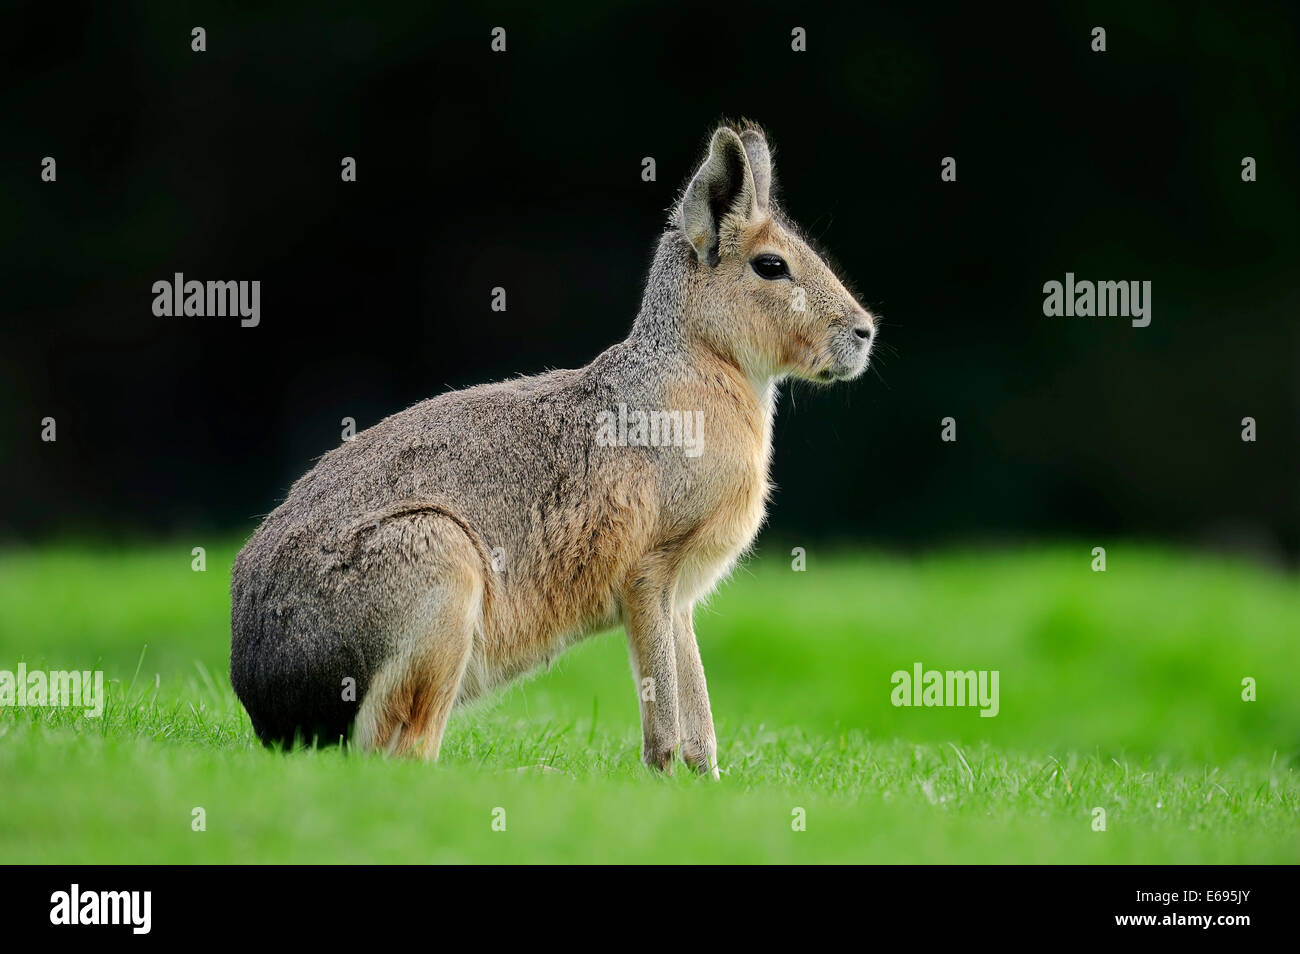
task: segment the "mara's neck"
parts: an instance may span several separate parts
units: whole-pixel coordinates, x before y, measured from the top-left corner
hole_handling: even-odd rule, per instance
[[[675,229],[664,232],[649,271],[640,308],[627,340],[628,345],[647,350],[667,363],[674,359],[696,366],[700,371],[709,372],[721,368],[729,372],[728,376],[747,383],[760,407],[769,407],[773,400],[777,382],[773,375],[744,366],[735,354],[720,349],[693,329],[700,326],[689,320],[690,285],[695,281],[693,251],[683,235]]]

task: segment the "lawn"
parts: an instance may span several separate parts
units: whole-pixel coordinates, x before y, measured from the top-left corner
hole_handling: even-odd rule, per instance
[[[819,862],[1300,862],[1300,579],[1279,570],[1155,547],[1108,546],[1106,573],[1091,572],[1091,545],[943,551],[922,556],[809,549],[805,571],[793,571],[788,549],[769,542],[696,616],[718,730],[722,781],[652,775],[640,766],[636,701],[621,633],[598,636],[558,660],[554,667],[453,718],[439,765],[398,762],[333,750],[276,753],[260,749],[228,684],[228,568],[238,544],[199,540],[125,547],[68,545],[0,553],[0,669],[104,669],[108,704],[100,719],[49,708],[0,709],[0,856],[10,862]],[[893,672],[925,669],[998,671],[999,713],[988,719],[972,707],[893,706]],[[207,545],[207,571],[190,569],[194,545]],[[1255,679],[1256,701],[1242,700],[1245,678]]]

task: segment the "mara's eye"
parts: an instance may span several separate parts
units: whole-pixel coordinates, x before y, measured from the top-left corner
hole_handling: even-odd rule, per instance
[[[784,259],[777,255],[771,254],[764,254],[755,257],[751,262],[751,266],[760,277],[769,280],[773,280],[790,277],[788,266]]]

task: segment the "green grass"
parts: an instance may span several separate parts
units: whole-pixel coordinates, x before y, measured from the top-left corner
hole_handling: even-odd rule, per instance
[[[104,669],[109,702],[101,719],[41,708],[0,709],[0,856],[11,862],[597,862],[601,861],[1074,862],[1300,862],[1300,585],[1294,575],[1155,548],[1112,545],[1106,574],[1090,572],[1090,544],[1008,551],[952,551],[921,558],[812,550],[806,572],[794,572],[776,545],[738,574],[696,618],[718,726],[723,781],[653,776],[640,766],[636,702],[621,633],[598,637],[569,652],[547,671],[454,718],[438,766],[392,761],[332,750],[277,753],[261,750],[227,682],[229,545],[208,545],[208,572],[191,572],[190,541],[167,547],[52,547],[0,554],[0,668]],[[999,670],[1000,713],[983,719],[976,709],[894,707],[890,675],[919,661],[928,668]],[[1257,680],[1258,701],[1241,700],[1243,677]],[[1092,831],[1094,808],[1106,809],[1106,832]],[[206,831],[192,831],[193,809],[205,810]],[[791,830],[801,808],[807,830]]]

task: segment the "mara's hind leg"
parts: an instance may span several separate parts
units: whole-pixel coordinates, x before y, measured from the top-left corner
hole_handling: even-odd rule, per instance
[[[390,656],[379,669],[364,698],[356,720],[355,737],[362,751],[381,750],[390,754],[436,759],[450,714],[473,649],[476,630],[481,626],[484,580],[480,554],[459,525],[445,517],[428,513],[403,517],[396,541],[394,576],[408,578],[416,597],[405,614],[399,614]]]

